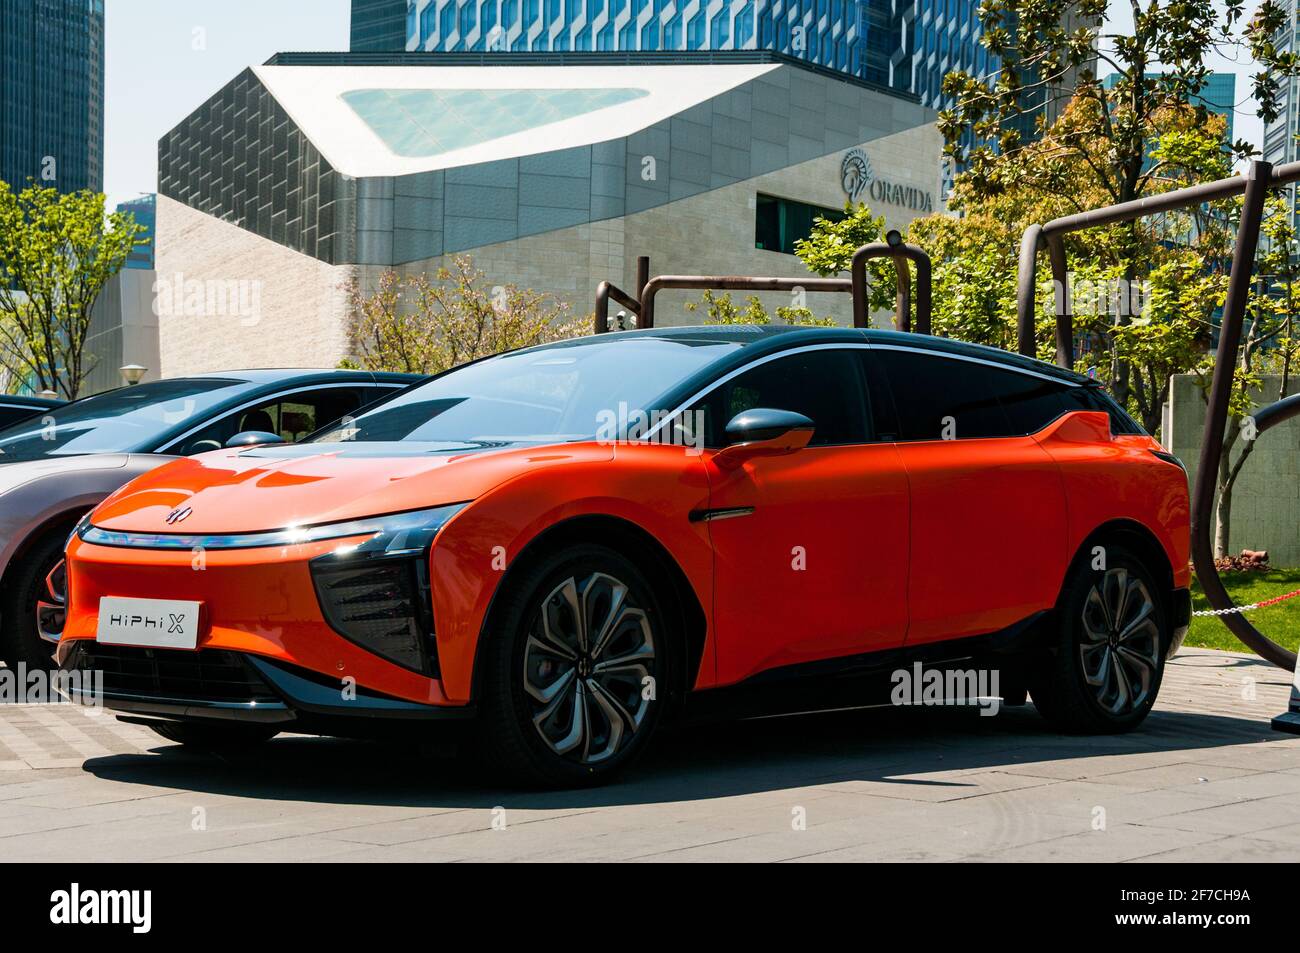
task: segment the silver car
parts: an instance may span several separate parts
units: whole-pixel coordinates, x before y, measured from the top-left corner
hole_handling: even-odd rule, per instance
[[[345,370],[291,370],[236,371],[164,380],[115,390],[66,404],[0,431],[0,660],[10,665],[47,666],[63,625],[63,551],[70,532],[85,513],[131,479],[174,458],[222,448],[229,442],[293,441],[423,379],[418,375]]]

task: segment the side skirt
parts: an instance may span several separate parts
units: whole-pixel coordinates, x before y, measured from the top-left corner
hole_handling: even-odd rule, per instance
[[[998,670],[1002,697],[1007,705],[1024,704],[1025,664],[1047,649],[1055,630],[1056,611],[1045,609],[997,632],[955,640],[901,647],[800,664],[765,671],[734,685],[688,693],[678,719],[690,722],[799,713],[889,704],[894,671],[910,669],[917,662],[927,669],[985,668]]]

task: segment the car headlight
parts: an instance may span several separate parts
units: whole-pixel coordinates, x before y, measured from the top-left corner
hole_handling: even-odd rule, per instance
[[[369,553],[378,549],[395,552],[426,548],[441,527],[467,504],[458,503],[422,510],[371,517],[341,522],[286,527],[276,530],[227,534],[189,534],[147,533],[111,530],[92,525],[87,518],[77,525],[76,533],[83,541],[98,545],[156,549],[240,549],[291,545],[357,536],[370,535],[371,539],[357,547],[366,546]]]
[[[388,660],[431,677],[440,675],[431,601],[427,553],[435,535],[465,503],[426,510],[397,514],[372,521],[362,520],[349,524],[332,524],[333,539],[374,533],[359,544],[343,546],[309,563],[322,614],[330,626],[343,637]]]

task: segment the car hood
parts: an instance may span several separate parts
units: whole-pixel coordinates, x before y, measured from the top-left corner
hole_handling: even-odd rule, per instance
[[[542,446],[499,443],[399,445],[327,443],[217,451],[174,461],[127,484],[95,510],[90,520],[103,528],[130,532],[241,533],[331,522],[468,501],[528,470],[572,462],[611,459],[613,447],[592,442]],[[182,505],[191,510],[182,523],[167,525],[166,516]]]
[[[33,481],[55,474],[70,473],[89,470],[120,469],[127,464],[128,454],[88,454],[50,457],[38,460],[7,463],[0,467],[0,495]]]

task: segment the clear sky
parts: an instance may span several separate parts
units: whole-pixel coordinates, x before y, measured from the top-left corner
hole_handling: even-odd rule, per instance
[[[112,205],[143,192],[157,191],[157,140],[245,67],[263,62],[275,52],[298,50],[347,50],[350,12],[350,0],[106,0],[105,190]]]
[[[105,189],[112,204],[156,188],[157,140],[246,66],[264,62],[274,52],[294,50],[347,50],[350,0],[107,0],[106,38]],[[1238,110],[1235,119],[1235,135],[1259,145],[1263,131],[1250,98],[1249,65],[1221,61],[1213,68],[1237,72]],[[1108,32],[1122,33],[1132,27],[1128,2],[1112,2]]]

